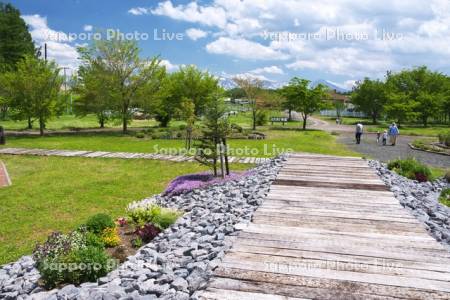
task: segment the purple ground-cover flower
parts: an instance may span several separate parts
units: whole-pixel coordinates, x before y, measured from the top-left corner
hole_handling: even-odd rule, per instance
[[[214,177],[212,173],[206,172],[191,174],[180,176],[171,181],[166,189],[163,193],[164,196],[173,196],[181,194],[199,188],[203,188],[215,184],[238,179],[251,173],[251,171],[247,171],[239,173],[234,172],[224,178],[218,177]]]

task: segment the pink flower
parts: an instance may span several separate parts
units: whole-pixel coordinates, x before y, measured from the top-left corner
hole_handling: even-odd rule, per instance
[[[122,217],[117,219],[117,224],[121,227],[122,227],[127,224],[127,220],[124,218]]]

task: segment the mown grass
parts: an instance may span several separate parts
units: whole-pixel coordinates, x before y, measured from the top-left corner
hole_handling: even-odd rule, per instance
[[[118,133],[110,133],[94,134],[81,133],[77,134],[38,137],[34,136],[8,137],[6,147],[42,148],[47,149],[87,150],[98,151],[125,152],[134,152],[153,153],[157,152],[174,153],[169,149],[173,149],[179,152],[183,152],[184,146],[184,140],[170,140],[145,138],[139,139],[132,135],[125,135]],[[263,140],[233,139],[229,140],[230,155],[236,156],[271,157],[275,156],[281,152],[289,151],[304,152],[339,155],[344,156],[358,156],[358,154],[351,151],[345,146],[336,142],[336,137],[328,133],[320,131],[305,131],[286,128],[282,129],[269,129],[269,127],[261,127],[259,131],[265,133],[267,137]]]
[[[178,163],[163,161],[106,159],[69,158],[21,156],[12,156],[0,155],[0,158],[6,165],[12,181],[12,186],[0,189],[0,217],[1,221],[0,232],[0,265],[15,260],[25,254],[30,254],[36,243],[45,239],[48,234],[55,230],[64,231],[69,231],[85,221],[91,215],[101,212],[106,212],[115,217],[124,215],[126,204],[161,192],[171,180],[180,175],[203,171],[207,169],[195,163]],[[245,169],[251,166],[237,165],[232,165],[232,169]]]

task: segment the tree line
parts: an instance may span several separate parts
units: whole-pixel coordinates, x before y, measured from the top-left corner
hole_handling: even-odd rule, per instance
[[[364,112],[367,116],[371,117],[374,123],[383,118],[394,120],[399,124],[404,124],[408,122],[419,123],[426,127],[431,120],[438,123],[448,123],[450,120],[450,77],[444,74],[429,70],[426,66],[422,66],[411,69],[405,70],[398,72],[388,72],[384,80],[372,79],[366,78],[362,81],[358,82],[351,95],[351,101],[355,105],[357,110]]]

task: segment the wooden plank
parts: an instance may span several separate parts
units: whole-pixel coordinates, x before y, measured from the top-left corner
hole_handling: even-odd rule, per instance
[[[321,181],[305,180],[294,180],[278,179],[273,182],[273,185],[281,185],[289,187],[290,186],[296,186],[319,187],[332,188],[349,189],[372,190],[382,191],[389,190],[388,187],[383,184],[374,184],[352,183],[326,182]]]
[[[410,246],[403,244],[394,243],[395,240],[390,242],[385,241],[381,242],[365,240],[349,239],[342,240],[330,237],[327,241],[325,237],[321,239],[299,239],[291,241],[283,238],[278,238],[271,236],[257,235],[253,233],[248,235],[245,240],[238,239],[235,243],[238,245],[243,245],[263,247],[309,251],[325,252],[330,253],[351,255],[375,257],[383,259],[401,259],[417,261],[429,263],[440,263],[448,258],[441,250],[425,249],[420,247],[420,245]]]
[[[381,216],[385,218],[399,217],[403,219],[415,220],[411,214],[400,210],[401,209],[400,205],[387,205],[387,208],[382,205],[370,203],[365,203],[361,205],[355,205],[352,203],[343,203],[324,201],[314,201],[316,202],[300,201],[282,200],[264,199],[264,209],[270,209],[277,210],[281,213],[289,211],[301,214],[302,211],[311,216],[324,216],[332,214],[337,217],[355,218],[352,213],[360,214],[366,216],[372,215],[377,216]],[[383,214],[378,211],[381,209],[385,209],[390,214]],[[403,222],[408,220],[399,220]],[[314,204],[320,204],[320,206]]]
[[[224,290],[212,288],[208,288],[198,299],[221,300],[306,300],[306,298],[288,297],[281,296],[272,294],[248,292],[239,291],[231,290]]]
[[[220,265],[225,268],[230,268],[256,271],[290,275],[312,277],[335,280],[345,280],[355,282],[362,282],[370,284],[374,284],[421,289],[430,289],[438,291],[450,293],[450,283],[447,281],[441,281],[419,278],[410,278],[397,275],[396,276],[384,274],[375,274],[342,270],[322,269],[313,267],[305,268],[288,267],[284,268],[269,268],[267,264],[263,262],[251,261],[246,261],[232,262],[224,261]]]
[[[352,262],[356,264],[362,264],[371,263],[391,267],[406,268],[418,270],[423,270],[436,271],[442,274],[450,274],[450,265],[444,265],[437,263],[422,262],[413,260],[408,260],[403,258],[399,259],[391,259],[368,256],[363,256],[351,254],[333,253],[321,251],[313,251],[293,249],[259,246],[245,245],[247,244],[235,243],[229,252],[238,252],[260,254],[278,255],[288,257],[319,259],[324,259],[330,261],[341,261]]]
[[[304,276],[300,276],[285,274],[280,274],[247,270],[236,268],[229,268],[219,267],[215,273],[217,277],[251,281],[256,283],[265,284],[269,283],[273,284],[292,285],[298,292],[305,291],[304,287],[314,289],[319,288],[328,290],[329,294],[323,297],[312,297],[315,299],[340,299],[344,300],[351,299],[366,299],[357,297],[358,294],[366,294],[384,297],[397,297],[401,299],[421,299],[425,300],[434,299],[448,299],[448,293],[438,291],[429,289],[422,289],[399,287],[387,285],[369,284],[363,282],[343,280],[337,280]],[[342,297],[339,295],[345,295],[345,293],[356,294],[355,298],[350,298]]]
[[[450,278],[450,273],[446,272],[433,271],[429,270],[419,270],[411,268],[405,268],[395,264],[387,265],[383,260],[371,259],[367,259],[358,263],[346,259],[330,260],[323,258],[311,258],[297,257],[269,254],[253,253],[234,251],[226,256],[223,261],[226,263],[233,263],[239,261],[260,263],[264,263],[269,271],[272,269],[276,271],[284,269],[297,268],[303,268],[307,270],[313,268],[320,269],[363,273],[396,276],[396,275],[409,278],[433,280],[448,282]]]
[[[331,295],[329,290],[325,288],[314,288],[301,286],[267,282],[258,282],[250,280],[239,280],[227,278],[222,278],[218,277],[213,279],[208,290],[213,289],[219,289],[229,291],[239,290],[247,293],[270,294],[276,291],[278,295],[286,297],[294,297],[300,295],[313,299],[362,299],[366,300],[393,299],[400,299],[395,297],[383,296],[384,297],[369,294],[353,293],[346,291],[340,292],[339,295],[335,294]],[[253,298],[256,300],[259,298]]]

